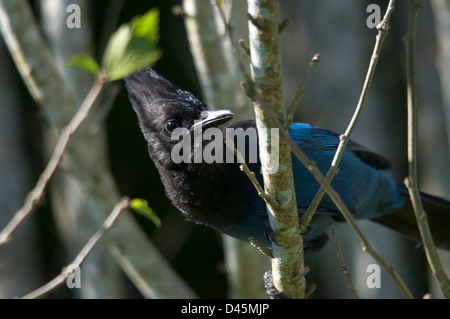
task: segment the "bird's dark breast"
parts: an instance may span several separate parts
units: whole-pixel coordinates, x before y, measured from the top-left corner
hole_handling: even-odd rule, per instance
[[[244,240],[251,236],[253,231],[260,232],[264,237],[264,230],[263,223],[265,218],[264,211],[264,203],[247,177],[239,168],[239,164],[233,163],[217,163],[203,164],[179,164],[184,166],[164,172],[160,172],[166,193],[173,203],[183,214],[186,218],[194,222],[212,227],[219,231]],[[242,225],[253,225],[247,228]],[[255,214],[260,210],[260,214]]]

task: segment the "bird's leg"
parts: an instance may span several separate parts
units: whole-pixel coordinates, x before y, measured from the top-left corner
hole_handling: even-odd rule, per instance
[[[303,236],[311,232],[311,228],[312,229],[310,224],[308,224],[306,230],[302,233],[300,234]]]

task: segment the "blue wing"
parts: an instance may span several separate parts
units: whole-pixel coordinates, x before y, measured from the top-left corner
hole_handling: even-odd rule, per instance
[[[403,198],[399,195],[396,184],[389,170],[391,166],[389,162],[381,156],[370,151],[357,143],[350,141],[347,146],[341,161],[338,175],[334,178],[332,185],[338,192],[355,217],[369,219],[393,212],[403,205]],[[332,132],[303,123],[293,123],[290,128],[290,135],[309,158],[315,161],[322,173],[326,174],[330,166],[339,142],[339,136]],[[297,159],[293,157],[293,166],[297,200],[299,207],[308,207],[319,187],[318,183],[315,179]],[[319,207],[325,211],[335,212],[335,218],[340,216],[330,198],[326,194]]]
[[[336,151],[340,141],[339,137],[336,133],[303,123],[293,123],[290,128],[290,136],[296,141],[298,145],[305,153],[316,149]],[[372,152],[354,141],[350,140],[346,148],[347,151],[351,151],[355,155],[362,161],[373,168],[381,170],[391,168],[391,163],[380,155]]]
[[[357,219],[371,219],[397,211],[404,203],[404,199],[398,191],[398,187],[393,178],[389,169],[391,165],[387,160],[351,140],[347,145],[341,160],[338,173],[334,178],[331,184],[340,195],[345,204]],[[332,132],[303,123],[295,123],[290,126],[290,135],[307,156],[315,162],[324,175],[328,171],[340,141],[338,135]],[[311,222],[309,231],[305,236],[305,253],[320,249],[326,242],[328,229],[336,220],[343,220],[342,216],[328,195],[325,194]],[[292,161],[297,202],[300,214],[306,210],[319,188],[319,184],[307,169],[293,156]]]

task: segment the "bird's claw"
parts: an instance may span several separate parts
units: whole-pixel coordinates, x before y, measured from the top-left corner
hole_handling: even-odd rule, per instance
[[[281,292],[276,289],[273,283],[272,271],[268,271],[264,273],[264,284],[266,291],[266,292],[270,299],[292,299],[285,295]]]
[[[268,220],[267,220],[265,221],[264,222],[264,230],[266,238],[273,244],[279,247],[283,245],[279,243],[275,240],[274,236],[274,233],[271,227]]]

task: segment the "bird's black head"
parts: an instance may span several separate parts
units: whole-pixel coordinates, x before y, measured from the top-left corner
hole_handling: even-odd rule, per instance
[[[178,128],[185,128],[191,131],[199,127],[203,129],[213,126],[217,126],[230,120],[235,115],[230,111],[225,110],[215,111],[209,110],[207,106],[192,94],[186,91],[180,89],[159,74],[151,68],[146,68],[135,73],[125,78],[126,87],[130,101],[138,117],[140,127],[148,143],[150,154],[154,161],[162,161],[167,163],[170,159],[171,149],[176,142],[171,140],[171,135],[174,130]]]

